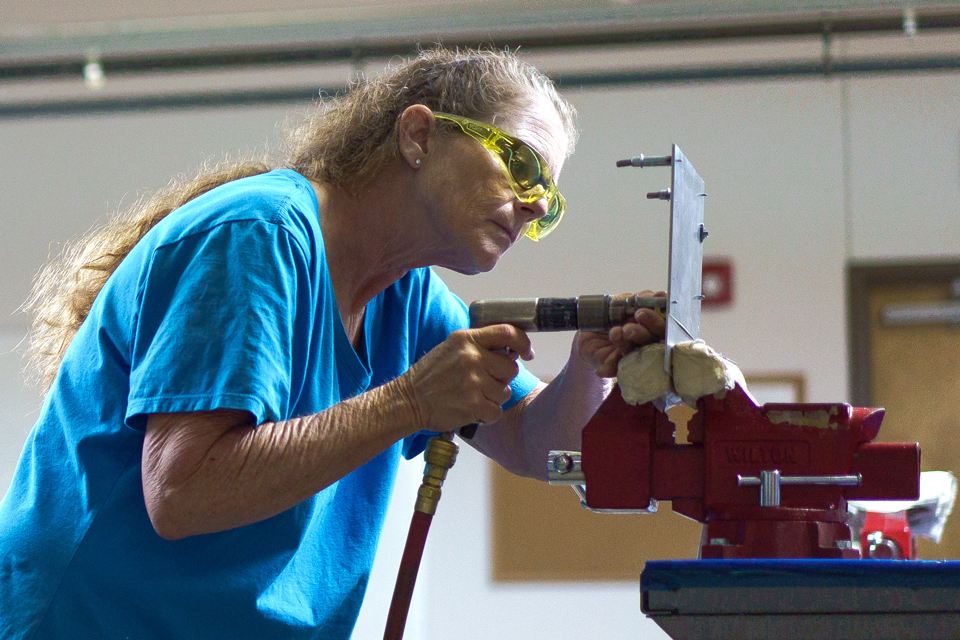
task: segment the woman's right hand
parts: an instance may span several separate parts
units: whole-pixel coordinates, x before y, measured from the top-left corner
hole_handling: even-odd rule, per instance
[[[418,429],[439,432],[449,431],[471,423],[489,424],[498,421],[502,414],[501,406],[511,398],[510,383],[520,371],[516,359],[531,360],[534,355],[530,341],[525,332],[507,323],[480,328],[455,331],[443,342],[425,355],[397,380],[413,411]]]

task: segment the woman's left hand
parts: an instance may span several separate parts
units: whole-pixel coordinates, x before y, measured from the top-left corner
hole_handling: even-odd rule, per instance
[[[634,320],[621,326],[614,327],[605,333],[578,332],[576,339],[576,348],[582,362],[596,371],[599,377],[616,377],[619,361],[624,355],[641,346],[663,339],[665,328],[665,319],[652,309],[640,309],[635,313]],[[638,293],[640,297],[666,296],[665,292],[654,292],[646,290]],[[628,297],[635,294],[622,294],[616,297]]]

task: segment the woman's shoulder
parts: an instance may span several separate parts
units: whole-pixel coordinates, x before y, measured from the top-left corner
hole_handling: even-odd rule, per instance
[[[212,217],[227,220],[261,219],[265,220],[286,219],[292,214],[298,214],[310,220],[317,220],[317,203],[316,196],[309,181],[297,172],[287,169],[280,169],[236,180],[219,186],[180,207],[188,213],[193,209],[209,212]]]
[[[209,232],[227,225],[246,224],[262,224],[275,226],[283,232],[292,234],[305,248],[316,243],[320,233],[316,196],[308,180],[292,170],[280,169],[232,181],[218,186],[186,203],[166,217],[158,226],[156,241],[160,244],[176,242],[189,236]]]

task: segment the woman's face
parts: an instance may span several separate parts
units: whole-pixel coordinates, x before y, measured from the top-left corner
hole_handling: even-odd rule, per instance
[[[546,199],[526,204],[517,199],[500,165],[479,141],[454,131],[437,139],[434,154],[423,169],[431,172],[427,176],[432,205],[430,212],[447,252],[438,264],[462,273],[472,274],[491,270],[505,251],[520,237],[528,223],[546,214]],[[491,124],[520,139],[538,151],[547,162],[554,180],[558,179],[568,144],[561,120],[553,106],[547,100],[541,100],[510,118],[498,118]]]

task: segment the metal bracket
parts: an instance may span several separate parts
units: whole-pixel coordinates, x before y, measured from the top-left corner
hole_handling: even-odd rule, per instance
[[[703,225],[704,207],[704,183],[693,166],[683,154],[677,145],[673,145],[671,195],[671,236],[669,269],[668,310],[665,340],[666,346],[664,368],[669,375],[672,371],[672,348],[676,343],[700,339],[703,247],[703,241],[708,235]]]
[[[573,451],[549,451],[547,463],[548,482],[552,485],[570,485],[580,500],[582,506],[592,512],[612,514],[652,514],[657,512],[659,502],[653,498],[646,509],[597,509],[589,507],[586,499],[585,476],[581,468],[581,452]]]
[[[671,188],[648,193],[646,198],[669,201],[671,205],[671,216],[669,278],[664,368],[669,375],[672,371],[672,349],[675,344],[699,339],[702,292],[702,245],[708,234],[703,224],[704,196],[704,182],[676,144],[672,148],[672,155],[647,157],[642,155],[616,162],[618,167],[635,167],[668,166],[672,167]]]
[[[580,500],[582,506],[589,511],[595,513],[611,514],[616,515],[636,515],[655,514],[658,509],[658,501],[655,499],[651,499],[647,509],[600,509],[589,507],[586,501],[585,485],[574,485],[572,487]]]

